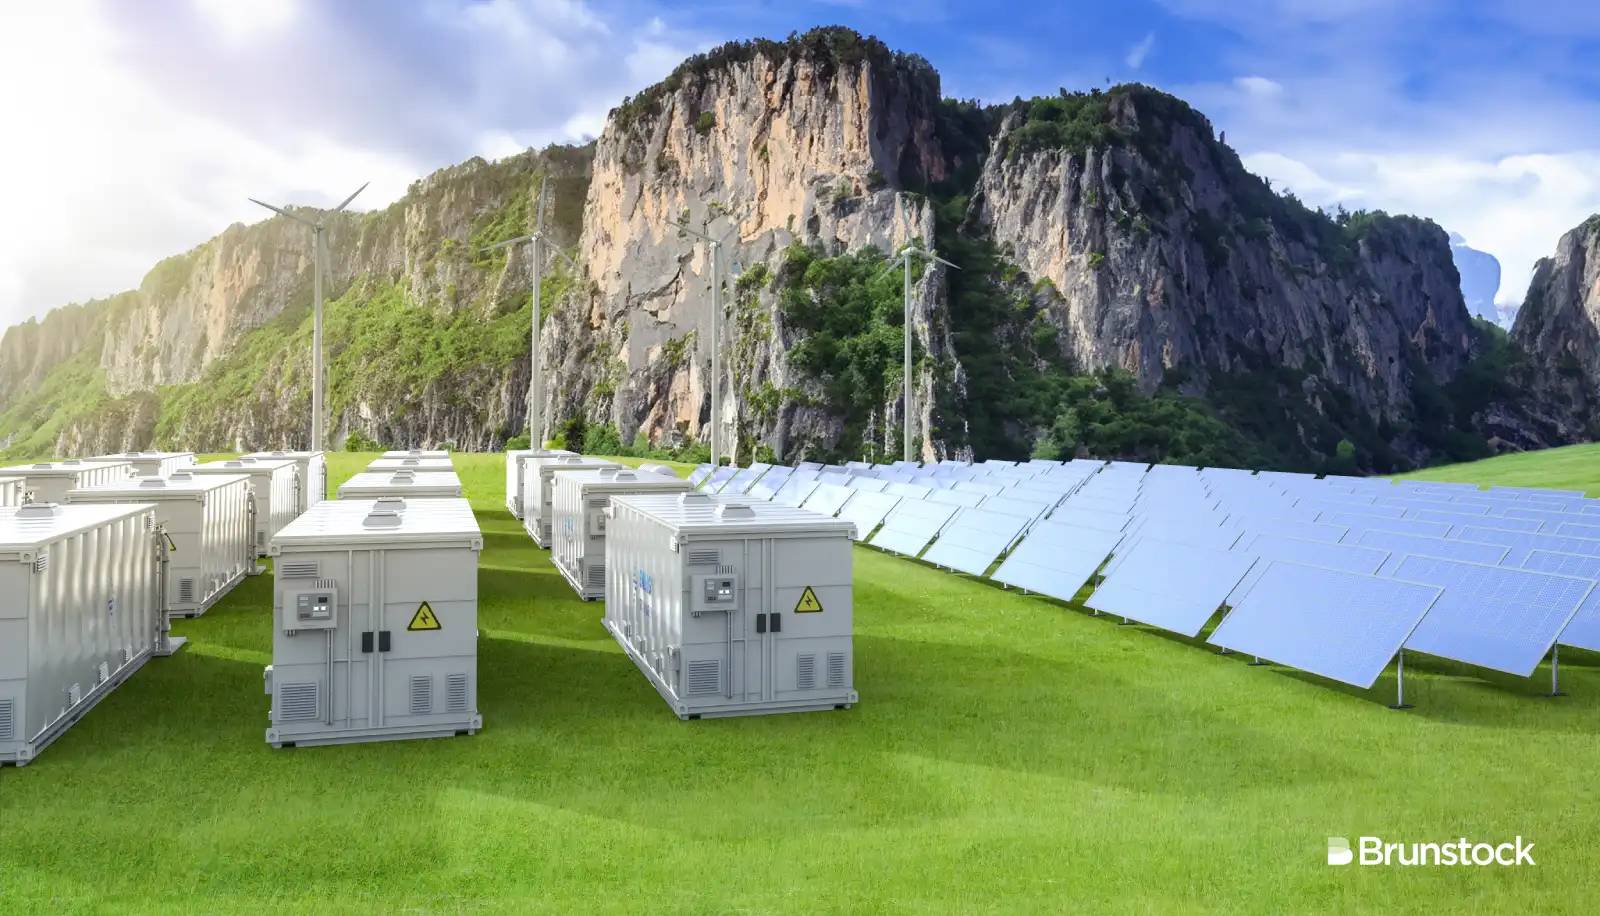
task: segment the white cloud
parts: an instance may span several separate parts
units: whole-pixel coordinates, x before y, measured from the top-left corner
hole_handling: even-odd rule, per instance
[[[1125,63],[1131,68],[1136,70],[1141,67],[1151,51],[1155,41],[1155,32],[1149,32],[1138,43],[1131,48],[1125,59]]]
[[[1252,98],[1260,100],[1274,99],[1280,97],[1284,91],[1284,86],[1270,79],[1259,76],[1245,76],[1234,79],[1234,85],[1246,95]]]
[[[241,41],[253,38],[264,32],[281,30],[292,24],[300,12],[298,0],[193,0],[194,6],[222,36],[231,41]]]

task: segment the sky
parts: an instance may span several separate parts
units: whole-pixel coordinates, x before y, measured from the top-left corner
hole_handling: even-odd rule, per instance
[[[683,57],[726,41],[842,23],[924,56],[941,72],[946,95],[998,101],[1125,81],[1143,81],[1179,95],[1208,115],[1252,169],[1313,204],[1426,215],[1502,262],[1498,302],[1520,303],[1535,261],[1552,253],[1560,236],[1600,208],[1600,3],[1560,0],[1151,0],[959,3],[954,0],[707,0],[137,0],[55,0],[0,7],[0,120],[9,130],[0,150],[0,197],[10,218],[0,223],[0,327],[62,305],[133,288],[156,261],[199,245],[231,224],[268,216],[245,198],[327,207],[370,180],[353,209],[392,203],[416,177],[476,155],[495,158],[554,142],[580,142],[599,133],[610,106],[669,73]]]

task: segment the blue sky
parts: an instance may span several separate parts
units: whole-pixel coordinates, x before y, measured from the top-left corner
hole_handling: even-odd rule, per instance
[[[1476,0],[1127,0],[1114,3],[959,3],[952,0],[804,0],[700,3],[629,0],[57,0],[41,5],[6,4],[0,21],[0,113],[27,136],[0,149],[0,190],[12,211],[31,215],[0,227],[0,326],[61,304],[132,287],[156,260],[204,241],[230,223],[261,218],[244,197],[327,205],[370,179],[358,206],[380,206],[398,197],[415,177],[474,155],[501,157],[526,147],[596,135],[610,105],[665,75],[683,56],[729,39],[781,35],[823,24],[846,24],[927,57],[942,73],[946,95],[999,100],[1129,80],[1148,82],[1182,96],[1208,115],[1251,167],[1310,202],[1425,214],[1502,260],[1501,302],[1520,301],[1534,260],[1551,253],[1559,237],[1600,206],[1600,3]]]

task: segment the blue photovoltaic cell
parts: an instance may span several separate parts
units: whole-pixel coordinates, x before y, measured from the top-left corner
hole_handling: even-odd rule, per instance
[[[1376,504],[1376,497],[1370,494],[1358,493],[1321,493],[1302,489],[1293,492],[1294,505],[1311,507],[1327,511],[1343,511],[1362,508],[1381,513],[1382,511]]]
[[[1378,505],[1403,507],[1408,510],[1423,511],[1453,511],[1473,515],[1487,515],[1487,507],[1475,507],[1451,502],[1446,499],[1435,499],[1426,497],[1408,496],[1402,497],[1387,496],[1379,498]]]
[[[1323,524],[1268,517],[1260,515],[1244,519],[1230,518],[1230,523],[1243,528],[1248,532],[1258,535],[1270,535],[1309,541],[1318,541],[1332,544],[1341,541],[1349,529],[1345,526]]]
[[[1586,524],[1571,522],[1565,522],[1560,524],[1554,533],[1559,535],[1591,539],[1600,539],[1600,522],[1593,524]]]
[[[1527,508],[1521,505],[1515,505],[1493,513],[1497,517],[1537,520],[1543,524],[1542,532],[1556,533],[1559,526],[1568,522],[1589,523],[1600,523],[1600,520],[1582,513],[1571,513],[1554,510]]]
[[[1048,519],[1033,527],[1024,543],[1034,544],[1036,549],[1046,544],[1056,548],[1088,553],[1098,553],[1103,558],[1111,553],[1125,538],[1123,533],[1057,525]]]
[[[1060,508],[1114,514],[1131,514],[1137,503],[1137,499],[1104,498],[1086,495],[1081,491],[1063,500]]]
[[[1271,520],[1275,522],[1289,522],[1301,524],[1314,524],[1321,513],[1314,509],[1302,509],[1297,507],[1264,503],[1235,504],[1229,515],[1230,522],[1245,527],[1251,527],[1251,522],[1262,519]]]
[[[1412,481],[1408,480],[1396,482],[1395,486],[1418,492],[1439,493],[1450,495],[1464,493],[1483,492],[1478,485],[1467,483],[1429,481]]]
[[[882,492],[902,497],[921,499],[928,497],[932,493],[932,488],[921,484],[902,482],[895,482],[887,485]]]
[[[1014,487],[1005,494],[1006,497],[1027,502],[1039,503],[1045,507],[1045,511],[1052,509],[1064,499],[1064,493],[1034,487],[1030,485]]]
[[[873,533],[902,497],[881,493],[859,491],[848,500],[837,514],[839,518],[855,523],[855,540],[863,540]]]
[[[801,506],[801,508],[829,516],[834,516],[858,491],[843,487],[824,483],[818,486]]]
[[[1370,688],[1438,598],[1439,588],[1358,574],[1271,561],[1252,587],[1210,636],[1210,643],[1360,687]]]
[[[1072,547],[1030,538],[1017,547],[996,570],[991,579],[1007,585],[1070,602],[1105,560],[1105,552],[1098,544],[1082,543]]]
[[[1600,651],[1600,588],[1591,591],[1558,640],[1559,644],[1593,651]],[[1590,557],[1536,550],[1531,552],[1523,567],[1528,570],[1574,576],[1592,580],[1600,580],[1600,557]]]
[[[935,490],[928,498],[933,502],[965,508],[972,508],[980,505],[986,497],[981,493],[964,490]]]
[[[1300,499],[1295,504],[1296,509],[1313,509],[1319,512],[1318,520],[1328,524],[1328,517],[1335,515],[1364,518],[1369,520],[1385,518],[1396,519],[1405,517],[1408,510],[1401,507],[1330,502],[1319,500]]]
[[[1386,550],[1345,544],[1327,543],[1273,535],[1257,535],[1247,532],[1235,544],[1231,551],[1258,556],[1262,561],[1272,560],[1368,575],[1376,574],[1389,555]],[[1231,596],[1234,600],[1241,598],[1264,569],[1264,564],[1257,564]]]
[[[922,557],[924,561],[981,577],[999,555],[1011,546],[1021,534],[1025,520],[1011,516],[985,513],[984,509],[963,509]]]
[[[708,463],[699,465],[687,478],[691,485],[697,487],[715,470],[714,466]]]
[[[1489,565],[1502,565],[1509,548],[1505,546],[1381,531],[1370,530],[1361,532],[1355,544],[1386,550],[1391,554],[1379,571],[1379,575],[1389,576],[1405,557],[1414,555]]]
[[[956,513],[957,507],[926,503],[908,512],[908,504],[918,502],[906,498],[896,509],[869,542],[873,546],[912,557],[919,555]]]
[[[888,481],[881,478],[859,476],[849,479],[848,487],[855,490],[874,493],[880,492],[888,485]]]
[[[1075,508],[1069,505],[1064,505],[1054,510],[1049,519],[1051,523],[1092,529],[1096,530],[1121,532],[1126,530],[1132,520],[1132,516],[1125,514],[1093,511]]]
[[[1463,514],[1456,512],[1445,512],[1430,510],[1420,510],[1410,513],[1407,517],[1425,521],[1445,522],[1457,527],[1473,527],[1522,532],[1539,532],[1543,524],[1536,520]]]
[[[1359,544],[1361,535],[1368,531],[1389,532],[1429,538],[1446,538],[1454,528],[1450,523],[1407,519],[1377,519],[1355,517],[1331,522],[1339,524],[1346,524],[1350,530],[1340,542],[1347,544]]]
[[[1521,567],[1532,550],[1546,550],[1588,556],[1600,556],[1600,540],[1585,539],[1551,534],[1514,532],[1487,528],[1468,527],[1459,530],[1454,534],[1456,540],[1509,546],[1510,550],[1500,565],[1512,567]]]
[[[1315,477],[1311,474],[1271,471],[1259,471],[1256,475],[1258,479],[1276,482],[1288,482],[1292,483],[1313,481]]]
[[[1254,563],[1255,557],[1157,540],[1141,540],[1126,551],[1116,569],[1107,572],[1105,580],[1084,604],[1091,608],[1192,637],[1197,635]]]
[[[1548,497],[1528,496],[1521,501],[1530,507],[1563,511],[1581,511],[1583,500],[1573,497]]]
[[[1575,497],[1581,498],[1585,496],[1585,491],[1553,489],[1514,487],[1494,485],[1489,488],[1489,493],[1504,493],[1528,496]]]
[[[797,507],[801,506],[820,485],[818,478],[801,477],[801,472],[797,471],[777,492],[771,500],[775,503]]]
[[[1441,587],[1443,594],[1404,644],[1410,649],[1524,677],[1532,674],[1595,585],[1594,580],[1416,556],[1406,558],[1396,570],[1394,579]]]
[[[982,511],[1009,515],[1024,519],[1026,525],[1030,525],[1051,508],[1047,503],[1030,501],[1014,498],[1015,491],[1008,491],[1004,496],[991,497],[982,504]]]

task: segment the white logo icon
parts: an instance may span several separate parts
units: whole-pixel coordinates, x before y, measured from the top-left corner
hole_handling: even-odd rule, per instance
[[[1333,866],[1341,866],[1350,864],[1353,860],[1353,854],[1348,839],[1340,837],[1329,837],[1328,842],[1328,865]]]

